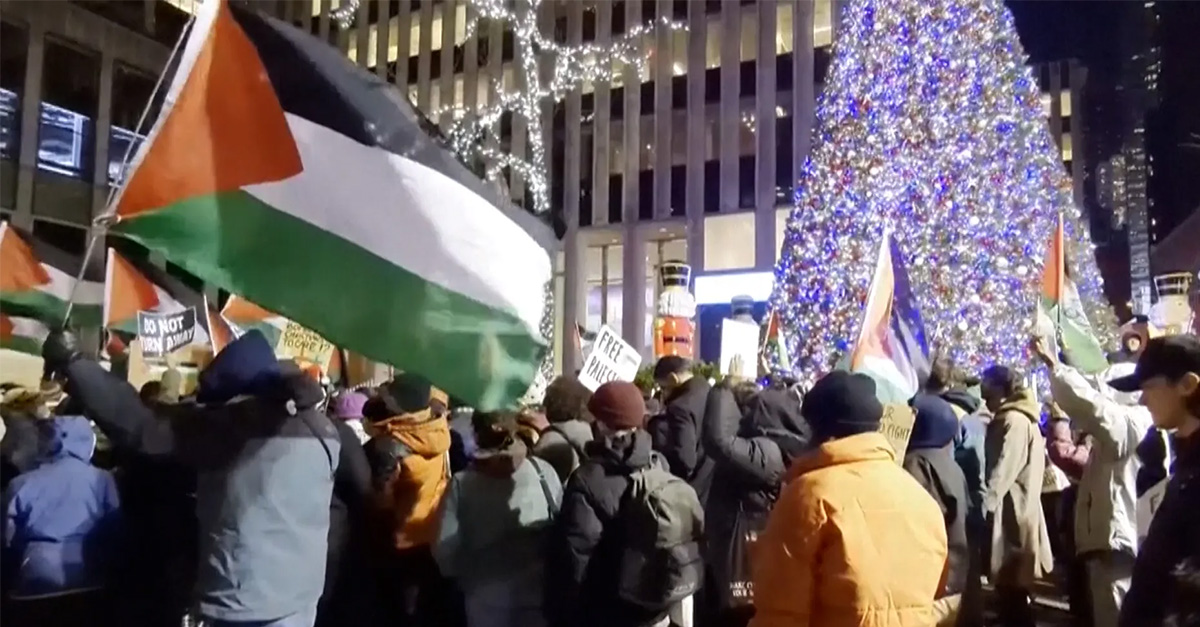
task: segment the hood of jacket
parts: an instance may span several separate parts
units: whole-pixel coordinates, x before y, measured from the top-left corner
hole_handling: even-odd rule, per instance
[[[484,475],[495,477],[508,477],[512,476],[528,456],[528,448],[522,440],[514,435],[502,448],[491,450],[478,449],[473,464],[473,468]]]
[[[785,460],[791,460],[803,453],[808,447],[812,439],[812,430],[809,424],[801,415],[801,400],[792,391],[769,388],[756,394],[749,400],[741,425],[741,429],[746,437],[762,436],[774,441],[784,454]]]
[[[1040,424],[1041,406],[1034,397],[1032,391],[1027,389],[1022,389],[1001,404],[996,413],[997,416],[1006,412],[1015,412],[1024,415],[1036,425]]]
[[[285,389],[298,385],[294,382],[285,384],[280,381],[284,378],[284,372],[271,346],[259,331],[252,330],[226,346],[198,376],[196,395],[196,401],[201,404],[222,404],[240,396],[280,395]],[[314,381],[317,393],[320,393],[319,385]]]
[[[862,462],[886,460],[895,461],[896,455],[887,439],[877,431],[827,441],[806,455],[796,460],[789,471],[788,480],[819,469]]]
[[[619,471],[625,470],[630,471],[646,467],[650,465],[653,453],[652,446],[652,439],[649,433],[643,430],[639,429],[626,436],[611,438],[601,438],[588,442],[586,450],[590,458],[595,460],[605,467]]]
[[[974,414],[982,407],[983,403],[981,399],[964,389],[951,389],[940,394],[940,397],[947,402],[961,409],[967,414]]]
[[[403,444],[413,453],[425,458],[431,458],[441,456],[450,450],[452,440],[448,420],[444,417],[433,418],[428,410],[415,414],[403,414],[372,424],[372,430],[387,433]]]
[[[574,449],[584,450],[588,442],[590,442],[594,439],[594,435],[591,424],[583,420],[576,419],[551,424],[549,429],[562,435]]]
[[[38,426],[41,433],[41,444],[39,461],[43,463],[71,457],[84,462],[90,462],[96,446],[96,436],[89,421],[81,416],[55,416],[55,417],[38,421]]]

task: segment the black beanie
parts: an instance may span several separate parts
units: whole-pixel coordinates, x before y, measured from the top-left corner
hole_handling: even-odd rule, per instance
[[[834,371],[820,379],[804,397],[801,413],[811,426],[818,442],[870,432],[878,431],[884,408],[876,396],[876,387],[874,381],[865,375],[839,371]]]

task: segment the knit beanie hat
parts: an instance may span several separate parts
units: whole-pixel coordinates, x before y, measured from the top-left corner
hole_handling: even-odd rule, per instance
[[[343,420],[351,420],[363,418],[363,408],[368,399],[366,395],[358,392],[346,391],[338,395],[334,400],[331,409],[331,413],[333,417]]]
[[[843,371],[834,371],[821,378],[804,397],[801,413],[811,426],[818,442],[865,433],[878,431],[883,413],[883,408],[876,396],[876,387],[874,381],[865,375]]]
[[[643,427],[645,422],[646,406],[640,389],[632,383],[621,381],[611,381],[599,387],[588,402],[588,409],[597,421],[616,431],[626,430]]]
[[[939,396],[921,393],[915,396],[909,403],[916,412],[914,424],[908,445],[908,450],[933,449],[940,449],[950,444],[959,431],[959,421],[950,404]]]

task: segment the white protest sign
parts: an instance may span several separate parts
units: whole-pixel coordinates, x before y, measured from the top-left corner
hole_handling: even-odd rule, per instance
[[[590,390],[594,391],[604,383],[615,380],[632,382],[636,375],[642,359],[640,354],[608,326],[603,326],[597,336],[579,375],[579,381]]]
[[[1137,500],[1137,521],[1139,538],[1147,537],[1151,523],[1165,496],[1170,478],[1164,479],[1150,489]]]
[[[184,346],[193,342],[195,336],[196,314],[194,307],[172,313],[158,313],[143,311],[137,312],[138,336],[144,356],[158,357],[167,355]]]
[[[722,374],[752,379],[757,376],[757,372],[759,341],[759,326],[752,322],[730,319],[724,319],[722,323],[721,347],[719,367]],[[734,367],[738,367],[739,371],[733,372]]]

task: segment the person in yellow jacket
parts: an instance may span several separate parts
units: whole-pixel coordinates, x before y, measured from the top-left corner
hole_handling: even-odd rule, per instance
[[[450,478],[449,454],[451,439],[448,417],[448,395],[418,375],[405,373],[379,388],[376,397],[367,401],[363,410],[366,432],[372,436],[364,446],[371,468],[378,527],[374,535],[380,570],[381,611],[389,624],[431,624],[453,608],[449,583],[441,576],[433,558],[431,546],[437,535],[438,512]]]
[[[945,524],[938,503],[896,462],[897,454],[879,430],[883,408],[875,396],[875,382],[863,375],[837,371],[825,376],[805,395],[802,414],[812,427],[817,448],[793,461],[788,478],[755,549],[753,575],[756,612],[751,627],[930,627],[935,624],[934,601],[944,590],[948,549]]]

